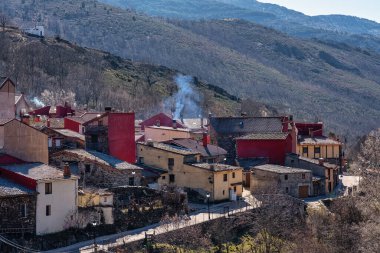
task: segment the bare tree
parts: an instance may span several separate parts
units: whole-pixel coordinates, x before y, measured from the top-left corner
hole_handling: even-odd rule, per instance
[[[4,32],[5,30],[5,28],[8,22],[8,19],[6,15],[2,13],[0,13],[0,24]]]

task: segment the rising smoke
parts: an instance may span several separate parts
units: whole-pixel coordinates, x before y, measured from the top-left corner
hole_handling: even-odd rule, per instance
[[[38,107],[42,107],[46,105],[41,101],[41,100],[36,97],[35,96],[32,100],[32,102]]]
[[[179,119],[189,117],[197,117],[202,114],[202,110],[200,106],[201,100],[201,96],[198,91],[194,90],[192,86],[193,82],[193,77],[179,74],[174,78],[174,80],[177,86],[178,90],[173,96],[168,99],[171,109],[173,115],[173,119]]]

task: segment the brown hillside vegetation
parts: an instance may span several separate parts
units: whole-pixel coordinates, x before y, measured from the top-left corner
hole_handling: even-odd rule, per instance
[[[163,102],[178,91],[174,78],[179,72],[165,67],[133,62],[101,51],[83,48],[59,38],[49,38],[41,39],[24,35],[17,30],[9,29],[0,34],[0,74],[12,77],[17,84],[19,91],[25,93],[31,98],[38,96],[46,89],[50,91],[65,90],[75,92],[77,104],[82,106],[87,105],[91,108],[101,109],[105,106],[111,106],[124,111],[134,110],[138,117],[146,117],[158,112],[163,111],[170,113],[170,107]],[[200,99],[200,106],[205,113],[212,111],[224,115],[232,115],[240,112],[240,100],[218,87],[201,82],[194,78],[193,88]],[[269,111],[263,104],[256,105],[265,111]],[[195,117],[199,115],[184,115]]]
[[[172,22],[150,17],[131,11],[108,6],[92,0],[70,1],[15,0],[2,3],[5,11],[15,23],[25,25],[43,24],[50,34],[59,34],[61,37],[85,46],[108,51],[127,58],[166,66],[194,76],[223,88],[234,95],[244,98],[251,98],[274,106],[284,112],[294,114],[298,120],[323,120],[329,129],[341,135],[352,136],[361,135],[380,125],[380,79],[378,75],[380,68],[380,56],[373,52],[368,52],[342,44],[295,39],[270,29],[247,22],[230,20],[222,21]]]

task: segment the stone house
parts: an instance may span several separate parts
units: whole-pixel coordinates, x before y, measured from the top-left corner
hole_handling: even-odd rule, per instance
[[[266,194],[281,193],[290,195],[297,198],[306,198],[312,195],[312,174],[310,170],[299,169],[270,164],[266,164],[253,167],[252,172],[250,188],[252,194]]]
[[[337,185],[338,185],[339,179],[338,180],[339,165],[333,164],[327,162],[322,158],[316,159],[312,159],[300,156],[296,154],[287,154],[285,165],[287,166],[304,169],[312,171],[313,177],[313,195],[315,196],[327,194],[332,193]]]
[[[151,142],[137,144],[137,154],[139,162],[151,167],[161,169],[167,171],[158,179],[158,183],[161,187],[168,186],[175,186],[186,189],[190,189],[195,191],[205,198],[209,193],[211,201],[233,200],[242,195],[242,168],[223,164],[214,163],[216,164],[200,163],[201,155],[199,152],[195,152],[189,149],[168,144]]]
[[[55,152],[61,150],[69,148],[85,148],[85,136],[83,135],[68,129],[55,129],[47,127],[42,127],[41,132],[45,133],[48,137],[48,145],[49,153]]]
[[[93,187],[104,188],[127,185],[135,185],[137,186],[141,184],[142,174],[142,168],[118,159],[112,156],[92,150],[74,149],[66,149],[52,154],[50,158],[53,164],[62,168],[64,167],[66,163],[69,164],[71,171],[79,177],[79,183],[82,188]]]
[[[37,192],[30,189],[5,178],[0,176],[0,233],[30,233],[34,234],[36,229],[36,210]]]

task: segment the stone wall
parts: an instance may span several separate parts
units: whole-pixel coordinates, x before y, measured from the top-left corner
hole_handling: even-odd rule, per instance
[[[0,233],[11,230],[17,232],[23,233],[24,232],[29,232],[34,233],[36,228],[36,195],[21,195],[23,196],[0,197]],[[21,205],[26,204],[26,217],[23,216],[21,210]],[[27,230],[19,230],[21,229],[29,229]]]

